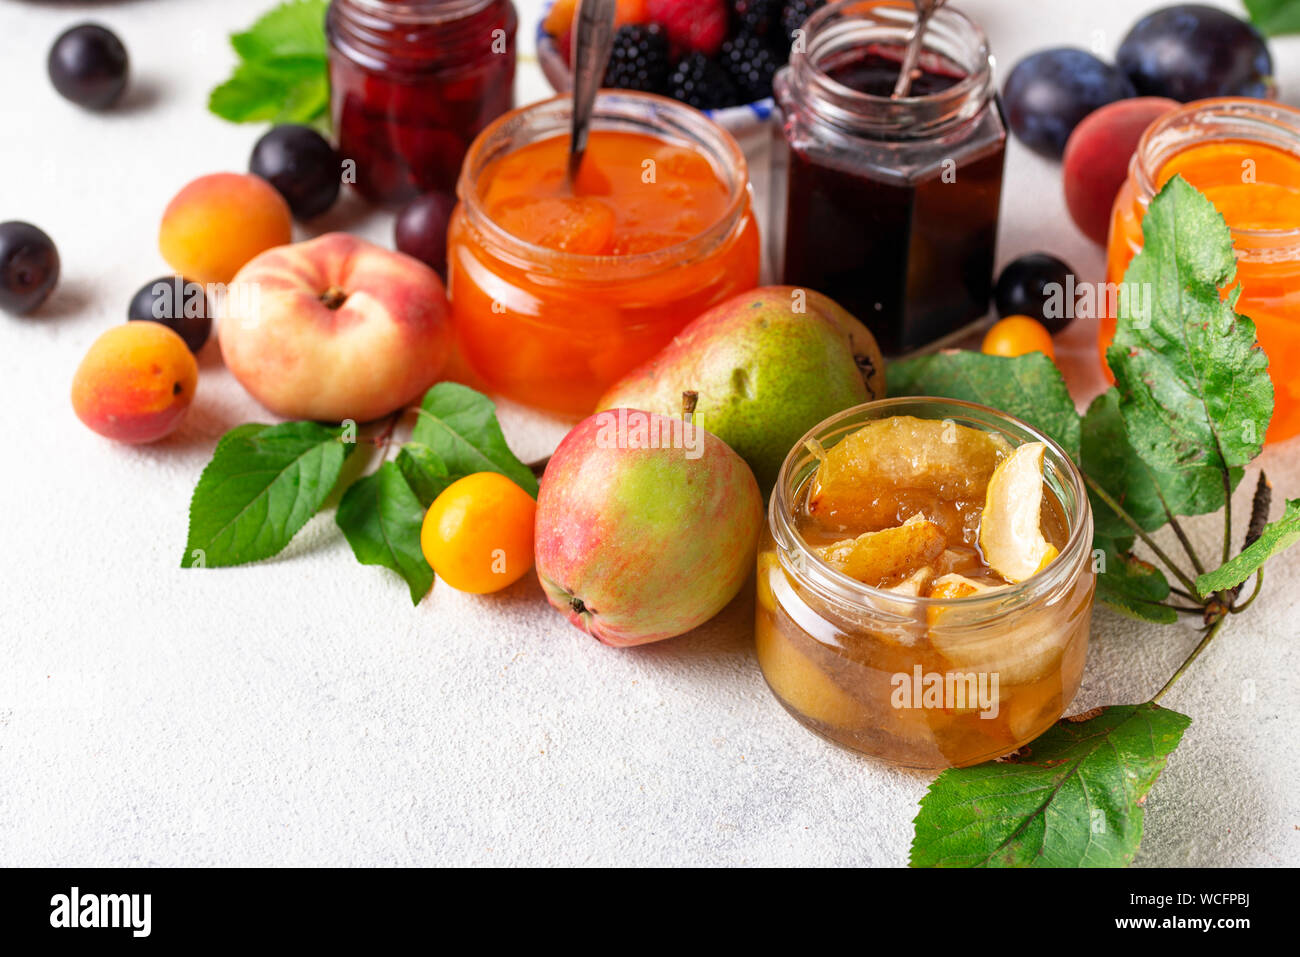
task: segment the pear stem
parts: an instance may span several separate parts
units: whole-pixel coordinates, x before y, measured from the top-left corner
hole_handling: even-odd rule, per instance
[[[697,391],[691,390],[687,390],[682,393],[682,418],[684,423],[689,425],[693,423],[693,416],[697,406],[699,395]]]

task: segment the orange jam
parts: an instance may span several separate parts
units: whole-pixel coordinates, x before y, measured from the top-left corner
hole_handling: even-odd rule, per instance
[[[449,226],[449,280],[455,326],[464,356],[488,389],[526,404],[567,415],[587,415],[610,384],[661,350],[690,320],[721,301],[758,284],[759,236],[750,205],[744,156],[730,136],[697,112],[654,96],[602,93],[582,166],[574,184],[567,177],[569,99],[555,99],[514,112],[487,129],[471,149],[459,188],[460,202]]]
[[[1267,354],[1275,393],[1275,413],[1265,441],[1277,442],[1300,433],[1300,111],[1270,102],[1240,99],[1218,99],[1189,104],[1157,120],[1144,135],[1113,208],[1108,248],[1107,283],[1120,283],[1132,258],[1142,247],[1141,219],[1152,196],[1172,177],[1179,174],[1208,197],[1224,217],[1232,232],[1237,259],[1238,312],[1254,320],[1261,346]],[[1114,316],[1102,316],[1099,340],[1103,363],[1117,325]]]

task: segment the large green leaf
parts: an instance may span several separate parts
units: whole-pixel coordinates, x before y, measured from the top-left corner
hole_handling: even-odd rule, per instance
[[[494,471],[505,475],[535,498],[538,491],[538,482],[532,471],[510,451],[497,420],[493,403],[483,395],[465,386],[445,381],[434,386],[425,396],[411,438],[412,443],[425,446],[444,465],[447,475],[453,480],[482,471]]]
[[[278,553],[325,501],[338,479],[345,460],[355,449],[355,445],[341,441],[341,431],[308,422],[291,422],[273,426],[254,423],[239,426],[223,436],[196,486],[191,500],[189,533],[182,567],[229,566],[260,560]]]
[[[230,77],[211,91],[208,104],[211,112],[233,122],[327,123],[329,99],[328,56],[325,26],[326,0],[291,0],[267,12],[250,29],[231,35],[231,43],[240,59]]]
[[[1151,202],[1143,220],[1144,246],[1127,269],[1124,282],[1139,294],[1121,296],[1117,332],[1106,357],[1116,379],[1120,408],[1132,448],[1158,473],[1168,473],[1175,480],[1163,490],[1174,514],[1197,514],[1218,509],[1224,504],[1224,472],[1235,487],[1243,467],[1260,452],[1273,407],[1273,389],[1267,374],[1268,359],[1257,343],[1254,322],[1234,311],[1239,287],[1223,297],[1220,291],[1233,285],[1236,269],[1231,235],[1222,216],[1202,194],[1176,175]]]
[[[1300,542],[1300,499],[1287,500],[1283,515],[1276,521],[1268,524],[1258,539],[1222,566],[1197,578],[1196,586],[1201,595],[1207,597],[1215,592],[1231,588],[1243,582],[1274,555]]]
[[[231,34],[230,41],[237,54],[244,60],[264,61],[277,59],[313,57],[324,59],[329,52],[325,32],[325,19],[329,0],[290,0],[266,12],[248,30]]]
[[[388,568],[398,573],[407,583],[413,604],[418,604],[432,587],[434,574],[423,555],[420,538],[425,509],[394,462],[384,462],[379,469],[354,483],[343,495],[336,513],[336,522],[342,530],[359,562]]]
[[[1113,388],[1093,399],[1083,419],[1081,442],[1081,464],[1083,471],[1106,491],[1143,530],[1152,531],[1166,524],[1167,515],[1150,468],[1139,458],[1129,442],[1120,410],[1117,391]],[[1089,494],[1093,507],[1094,533],[1097,539],[1111,538],[1133,534],[1131,528],[1090,489]]]
[[[919,395],[938,396],[983,404],[1020,418],[1056,441],[1074,459],[1078,460],[1080,448],[1080,420],[1061,374],[1053,362],[1040,352],[1009,358],[968,351],[947,351],[894,362],[888,366],[887,380],[890,396]]]
[[[1090,714],[1062,720],[1028,746],[1004,761],[941,772],[920,803],[911,856],[912,866],[990,867],[1011,866],[1070,867],[1127,865],[1142,839],[1143,801],[1190,722],[1187,716],[1150,703],[1107,707]]]

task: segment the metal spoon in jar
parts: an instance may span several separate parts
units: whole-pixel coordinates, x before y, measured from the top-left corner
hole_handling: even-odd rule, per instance
[[[587,146],[589,130],[597,93],[604,79],[612,49],[616,0],[580,0],[574,22],[574,67],[572,121],[568,168],[568,180],[571,186],[575,181]]]
[[[920,54],[923,48],[925,32],[933,15],[947,0],[913,0],[917,18],[900,69],[900,74],[890,98],[897,99],[908,95]]]

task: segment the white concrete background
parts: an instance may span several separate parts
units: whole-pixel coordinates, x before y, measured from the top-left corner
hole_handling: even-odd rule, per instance
[[[279,559],[239,570],[180,571],[190,491],[217,438],[234,424],[267,417],[223,369],[214,343],[204,352],[199,396],[181,432],[146,449],[116,446],[83,429],[69,409],[68,382],[86,347],[105,328],[120,321],[136,286],[167,270],[156,249],[157,221],[168,198],[189,179],[209,171],[244,169],[258,129],[226,124],[205,112],[205,96],[232,64],[224,35],[251,22],[271,0],[132,0],[116,3],[0,3],[0,219],[31,219],[56,238],[64,264],[60,289],[38,318],[0,318],[0,405],[6,420],[0,501],[0,865],[583,864],[797,864],[900,865],[906,862],[914,810],[931,776],[894,770],[831,747],[791,722],[767,692],[751,654],[752,597],[744,596],[699,633],[639,650],[608,650],[564,623],[530,579],[495,597],[473,598],[441,586],[414,610],[400,581],[383,570],[358,566],[328,513],[313,520]],[[1196,719],[1148,802],[1141,865],[1300,864],[1300,800],[1296,791],[1299,550],[1271,566],[1266,593],[1207,653],[1166,702]],[[965,0],[959,4],[986,27],[1004,70],[1030,49],[1065,43],[1112,51],[1135,16],[1132,0],[1030,3]],[[1140,626],[1098,609],[1087,671],[1075,709],[1149,697],[1197,640],[1192,628]],[[1042,248],[1061,254],[1083,277],[1101,277],[1101,254],[1077,233],[1064,212],[1058,168],[1010,145],[999,259]],[[124,107],[105,116],[84,113],[59,98],[45,78],[44,55],[57,32],[89,16],[113,26],[131,51],[134,84]],[[510,442],[525,460],[549,453],[564,427],[517,409],[503,410]],[[1091,323],[1081,322],[1064,341],[1064,362],[1081,401],[1098,391]],[[1264,454],[1279,499],[1300,494],[1300,441]],[[538,2],[521,2],[521,102],[546,91],[530,52]],[[330,223],[390,243],[391,218],[348,202]],[[1300,103],[1300,42],[1274,42],[1287,99]],[[1218,525],[1213,518],[1191,524],[1206,548]]]

